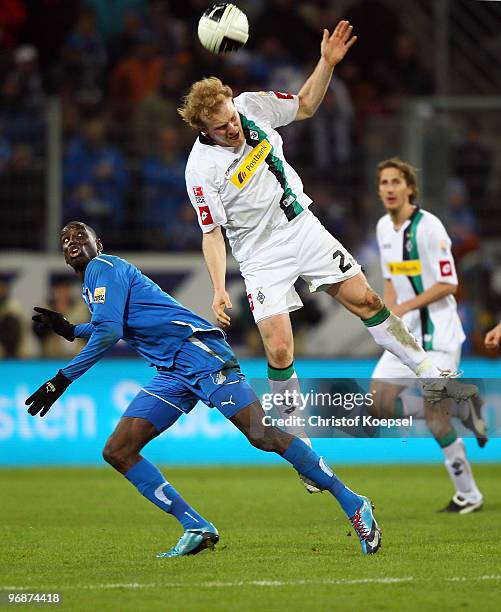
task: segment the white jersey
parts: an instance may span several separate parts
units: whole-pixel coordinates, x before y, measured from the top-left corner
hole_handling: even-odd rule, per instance
[[[381,260],[382,272],[385,279],[391,280],[397,296],[397,303],[402,303],[412,299],[438,282],[454,284],[458,283],[453,257],[451,251],[451,241],[441,221],[434,215],[417,207],[412,215],[399,230],[395,230],[391,219],[388,214],[381,218],[377,225],[377,237]],[[424,307],[407,313],[402,317],[408,328],[425,350],[446,351],[453,351],[466,339],[457,311],[456,300],[451,294]]]
[[[230,147],[222,147],[201,135],[196,141],[189,156],[186,168],[186,181],[188,194],[197,214],[202,232],[209,232],[219,225],[224,227],[235,259],[241,263],[249,258],[255,250],[265,243],[275,229],[286,226],[311,204],[311,199],[304,194],[301,179],[284,158],[282,138],[274,128],[286,125],[295,119],[299,105],[298,96],[277,92],[250,92],[239,95],[234,101],[241,118],[246,143],[237,149]]]

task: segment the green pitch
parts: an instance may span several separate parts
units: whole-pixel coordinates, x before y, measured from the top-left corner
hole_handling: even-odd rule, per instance
[[[346,519],[329,494],[310,496],[303,490],[293,472],[285,468],[232,468],[164,469],[165,474],[187,499],[220,529],[221,539],[215,552],[206,551],[194,557],[156,560],[155,553],[169,549],[182,533],[176,521],[158,510],[112,469],[60,469],[0,470],[0,590],[11,587],[63,593],[62,609],[112,611],[191,610],[211,611],[372,610],[498,610],[501,584],[501,465],[475,466],[477,481],[487,498],[484,511],[466,516],[437,515],[434,510],[448,503],[451,492],[446,471],[439,465],[422,467],[341,467],[337,472],[352,488],[372,497],[383,532],[383,547],[375,557],[364,557]]]

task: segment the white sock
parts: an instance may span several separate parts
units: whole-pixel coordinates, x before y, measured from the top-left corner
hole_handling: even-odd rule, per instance
[[[445,464],[457,493],[459,495],[471,503],[475,503],[482,500],[482,495],[478,488],[474,479],[471,467],[466,457],[464,444],[462,438],[457,438],[453,443],[448,446],[442,448],[445,459]]]
[[[440,370],[432,363],[424,350],[417,342],[403,322],[385,307],[380,313],[371,319],[363,321],[369,332],[380,346],[394,354],[402,363],[406,365],[420,378],[440,378],[441,374]]]
[[[272,394],[284,397],[286,392],[289,392],[287,405],[285,403],[273,403],[281,418],[285,419],[293,416],[305,418],[304,411],[299,410],[300,400],[300,384],[292,364],[289,368],[279,370],[270,366],[268,368],[270,389]],[[307,436],[303,427],[299,426],[288,426],[283,428],[289,433],[299,437],[307,444],[311,447],[311,442]],[[276,375],[277,371],[289,376],[288,378],[280,380],[269,377]]]

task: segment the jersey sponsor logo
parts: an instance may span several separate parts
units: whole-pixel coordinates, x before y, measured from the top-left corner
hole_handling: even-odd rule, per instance
[[[439,263],[441,276],[451,276],[453,275],[453,271],[452,262],[447,260],[440,260]]]
[[[421,275],[421,260],[409,260],[408,261],[394,262],[389,262],[387,265],[389,271],[391,275],[396,275],[417,276]]]
[[[106,293],[106,287],[99,287],[94,290],[93,299],[93,303],[99,304],[103,304],[105,303]]]
[[[193,189],[194,196],[203,197],[204,197],[204,195],[203,190],[201,186],[194,186]]]
[[[248,299],[251,312],[255,311],[254,310],[254,307],[252,295],[250,292],[247,296]]]
[[[236,186],[239,190],[243,188],[254,174],[259,167],[265,160],[272,148],[271,144],[266,139],[256,145],[239,166],[231,178],[231,183]]]
[[[273,91],[273,93],[277,98],[282,99],[293,99],[294,97],[292,94],[284,92],[278,91]]]
[[[208,206],[199,206],[199,213],[202,226],[203,225],[209,225],[213,224],[213,220]]]

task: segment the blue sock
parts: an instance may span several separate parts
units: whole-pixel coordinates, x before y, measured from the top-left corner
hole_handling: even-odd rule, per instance
[[[209,522],[195,511],[166,480],[158,469],[146,459],[143,458],[130,469],[124,476],[137,488],[140,493],[161,509],[177,518],[182,525],[184,529],[195,529]]]
[[[299,473],[310,479],[322,488],[329,491],[335,497],[346,514],[350,517],[355,513],[357,509],[361,504],[361,497],[349,489],[333,472],[319,455],[299,438],[294,438],[290,445],[283,455],[283,458],[290,462]]]

